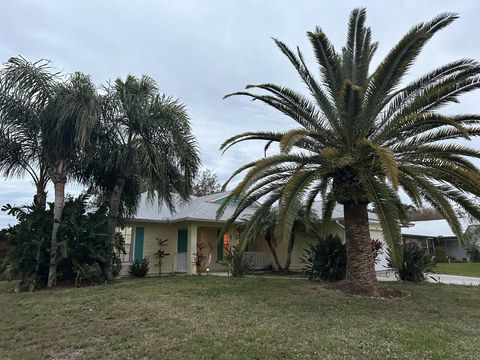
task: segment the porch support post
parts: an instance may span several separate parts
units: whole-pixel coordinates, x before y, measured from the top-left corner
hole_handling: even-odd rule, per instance
[[[234,248],[232,247],[237,245],[237,234],[236,229],[233,225],[229,230],[229,249],[230,251]]]
[[[197,251],[197,225],[195,224],[189,224],[188,229],[188,237],[187,260],[187,275],[191,275],[196,273],[196,267],[194,263],[194,257]]]

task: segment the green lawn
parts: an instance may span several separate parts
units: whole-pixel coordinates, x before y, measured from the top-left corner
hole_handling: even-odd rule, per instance
[[[348,297],[306,280],[249,278],[240,279],[204,276],[196,277],[157,278],[119,281],[113,285],[16,294],[8,292],[12,284],[0,281],[0,359],[134,359],[331,359],[478,359],[480,355],[480,288],[432,284],[426,285],[393,285],[411,293],[411,297],[401,300],[388,300]]]
[[[467,276],[480,277],[480,263],[437,263],[434,269],[435,273],[441,274],[456,275]]]

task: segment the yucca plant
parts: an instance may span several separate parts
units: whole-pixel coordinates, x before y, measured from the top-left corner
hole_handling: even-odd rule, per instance
[[[391,252],[387,250],[387,257],[389,262],[389,266],[396,269],[396,273],[401,281],[422,282],[427,280],[428,274],[433,272],[434,264],[431,257],[427,254],[425,250],[421,248],[415,243],[404,243],[401,248],[403,253],[403,262],[397,265],[391,262]]]
[[[372,41],[371,29],[365,26],[366,9],[354,9],[350,15],[346,45],[338,53],[321,28],[307,33],[318,64],[320,77],[309,70],[300,49],[292,50],[279,40],[273,40],[296,70],[308,91],[309,97],[288,88],[272,84],[250,85],[246,88],[265,92],[261,95],[248,91],[237,92],[226,96],[242,95],[269,105],[297,122],[299,127],[286,132],[274,131],[247,132],[226,140],[220,148],[225,150],[238,143],[249,140],[265,140],[267,148],[273,143],[279,143],[279,153],[246,164],[233,173],[232,178],[246,171],[243,180],[238,183],[219,211],[220,215],[230,199],[239,198],[237,209],[226,225],[226,229],[250,205],[261,200],[261,204],[249,223],[255,224],[273,204],[280,204],[275,233],[278,240],[288,241],[297,209],[304,204],[310,210],[315,199],[321,197],[323,201],[322,220],[328,224],[336,202],[343,205],[347,258],[346,280],[370,286],[376,282],[369,230],[368,206],[373,205],[396,263],[401,263],[400,228],[405,218],[405,211],[398,194],[402,189],[416,205],[427,202],[446,219],[457,236],[461,238],[460,224],[451,204],[456,204],[476,218],[480,218],[480,208],[467,195],[480,196],[480,172],[469,158],[480,158],[480,151],[450,141],[456,139],[469,139],[480,134],[480,114],[451,115],[440,111],[445,105],[458,101],[459,96],[480,87],[480,64],[470,59],[461,59],[442,66],[407,84],[401,81],[423,48],[434,34],[457,19],[457,14],[446,13],[413,27],[390,51],[374,71],[370,73],[370,64],[378,44]]]

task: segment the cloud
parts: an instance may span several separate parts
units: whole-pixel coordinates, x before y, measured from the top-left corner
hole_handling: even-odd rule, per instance
[[[299,45],[314,72],[316,67],[305,33],[318,25],[325,30],[338,49],[344,42],[349,11],[360,3],[367,7],[368,15],[367,21],[381,46],[373,61],[376,65],[401,36],[414,24],[431,18],[444,11],[457,11],[461,18],[434,38],[419,58],[407,78],[413,78],[437,66],[461,57],[480,58],[480,46],[474,34],[480,33],[480,23],[477,18],[480,8],[478,2],[416,1],[344,1],[340,2],[271,0],[267,1],[165,1],[159,2],[107,1],[86,1],[68,2],[59,0],[43,2],[31,1],[5,2],[0,13],[0,59],[4,60],[19,54],[31,60],[46,58],[52,60],[53,67],[69,72],[78,70],[90,74],[97,84],[129,74],[148,74],[156,80],[163,91],[180,99],[188,107],[194,132],[199,142],[203,165],[208,168],[215,168],[223,181],[241,165],[263,155],[262,143],[242,143],[221,156],[219,146],[228,137],[245,131],[266,130],[283,130],[296,127],[293,121],[269,109],[265,105],[242,98],[222,99],[225,94],[242,89],[249,83],[273,82],[305,91],[289,62],[276,48],[270,37],[279,38],[292,47]],[[29,202],[35,190],[26,180],[0,181],[0,204]],[[471,94],[454,109],[459,112],[477,112],[478,94]],[[0,228],[12,220],[0,213]]]

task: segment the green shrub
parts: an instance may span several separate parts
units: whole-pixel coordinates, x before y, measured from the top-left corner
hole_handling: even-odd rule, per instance
[[[244,252],[238,247],[234,246],[232,250],[229,249],[225,257],[225,261],[232,276],[236,277],[240,277],[249,273],[252,272],[253,267],[249,259],[244,256]]]
[[[121,263],[118,253],[124,251],[123,247],[124,241],[120,233],[114,237],[114,243],[110,244],[107,227],[107,210],[106,206],[101,206],[93,212],[87,213],[87,207],[88,195],[83,194],[76,198],[67,197],[64,207],[63,216],[58,234],[59,242],[59,260],[57,269],[59,281],[82,283],[98,283],[106,281],[105,270],[109,253],[116,274],[118,275]],[[20,290],[31,290],[46,285],[48,273],[50,238],[52,229],[53,205],[49,204],[47,209],[32,205],[20,207],[5,206],[1,209],[17,218],[18,224],[1,231],[2,240],[7,242],[9,248],[0,270],[5,279],[20,279]],[[92,274],[88,267],[101,270],[102,279],[92,275],[86,277],[82,274]]]
[[[129,274],[135,277],[144,277],[148,274],[149,268],[149,261],[148,257],[144,257],[141,261],[137,260],[136,260],[130,265],[129,270]]]
[[[395,269],[401,281],[421,282],[426,280],[425,275],[426,273],[433,272],[433,268],[434,264],[429,255],[415,243],[407,243],[402,245],[403,257],[403,263],[399,266],[395,266],[392,261],[392,257],[390,251],[387,251],[388,255],[389,266]]]
[[[471,262],[480,262],[480,250],[478,246],[474,245],[467,251],[469,258]]]
[[[433,257],[433,261],[436,263],[449,263],[448,258],[445,253],[445,249],[443,247],[437,246],[435,248],[435,254]]]
[[[114,255],[112,267],[111,269],[113,277],[116,278],[119,276],[122,268],[123,267],[121,258],[116,254]]]
[[[49,258],[48,253],[49,248],[53,214],[51,209],[46,210],[39,207],[31,206],[22,207],[22,208],[6,205],[1,209],[17,218],[18,224],[2,231],[4,238],[8,245],[9,249],[3,261],[1,271],[4,278],[8,280],[20,280],[19,290],[23,291],[28,290],[32,290],[45,284],[47,279]]]
[[[332,282],[344,279],[346,271],[346,246],[342,242],[341,238],[337,235],[328,235],[325,239],[320,239],[308,245],[304,252],[301,262],[305,264],[304,270],[310,280],[316,281],[323,280]]]
[[[83,284],[86,285],[93,285],[100,284],[105,282],[105,276],[103,271],[99,264],[95,262],[96,263],[90,264],[74,264],[73,269],[75,276],[75,286],[79,286]]]

